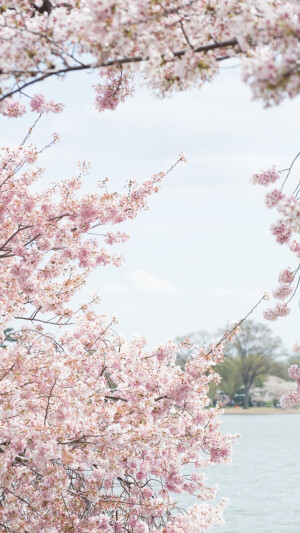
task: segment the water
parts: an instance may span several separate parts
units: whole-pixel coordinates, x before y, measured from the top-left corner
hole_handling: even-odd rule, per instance
[[[213,531],[217,533],[300,533],[300,415],[275,415],[223,415],[222,431],[241,434],[235,445],[232,465],[217,465],[207,470],[209,486],[219,484],[219,496],[230,497],[230,503],[224,514],[225,525],[213,527]],[[188,507],[196,502],[190,496],[186,496],[180,501],[184,507]]]

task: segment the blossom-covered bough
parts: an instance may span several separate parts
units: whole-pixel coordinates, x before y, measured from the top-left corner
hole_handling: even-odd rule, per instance
[[[27,143],[17,148],[2,149],[0,161],[0,182],[1,202],[0,206],[1,238],[0,242],[1,288],[0,304],[2,312],[0,322],[3,329],[12,318],[55,324],[69,323],[72,313],[71,309],[66,307],[72,296],[85,282],[87,274],[98,265],[112,264],[119,266],[123,259],[113,254],[107,249],[115,243],[125,241],[129,238],[124,232],[107,230],[108,226],[112,227],[136,216],[139,211],[146,208],[149,195],[158,191],[160,182],[167,173],[160,172],[139,185],[133,180],[126,184],[124,193],[109,193],[107,180],[98,183],[98,192],[88,195],[80,194],[83,179],[88,173],[88,165],[80,163],[79,176],[53,184],[42,192],[33,192],[32,186],[41,176],[44,170],[34,165],[39,152],[36,147]],[[180,162],[183,156],[180,156],[174,166]],[[56,133],[51,144],[57,141]]]
[[[294,266],[283,269],[279,274],[278,279],[279,285],[273,292],[273,297],[279,301],[273,307],[266,309],[263,313],[265,319],[274,321],[281,317],[287,316],[290,312],[288,305],[292,299],[296,296],[300,286],[300,244],[299,240],[300,228],[300,182],[298,178],[290,192],[285,190],[290,184],[291,173],[296,162],[300,154],[298,154],[292,162],[289,168],[278,172],[275,167],[266,170],[256,174],[252,178],[253,183],[265,186],[282,181],[281,187],[272,190],[266,194],[265,201],[267,208],[276,208],[280,217],[275,224],[271,225],[271,231],[277,242],[282,245],[287,245],[292,253]],[[298,390],[286,394],[281,400],[282,407],[292,407],[300,404],[300,366],[294,365],[289,369],[289,377],[298,383]],[[300,353],[300,346],[298,342],[294,342],[293,351],[296,355]]]
[[[64,2],[57,0],[13,0],[0,3],[0,36],[1,56],[0,60],[1,112],[10,116],[19,116],[25,112],[24,102],[11,97],[25,93],[27,88],[53,76],[63,77],[70,72],[97,70],[100,76],[100,83],[96,85],[96,106],[99,110],[113,109],[132,92],[136,75],[158,94],[162,95],[211,81],[218,72],[220,63],[229,58],[236,58],[241,62],[243,79],[250,84],[254,97],[262,98],[267,105],[280,102],[285,96],[293,97],[299,93],[300,85],[300,7],[297,1],[275,0],[220,0],[213,2],[209,0],[75,0]]]

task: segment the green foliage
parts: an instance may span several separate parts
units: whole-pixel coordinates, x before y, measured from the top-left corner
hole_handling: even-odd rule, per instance
[[[218,390],[218,386],[215,382],[211,382],[209,385],[209,389],[208,396],[212,401],[214,399],[216,395]]]
[[[237,362],[233,359],[227,357],[222,364],[217,365],[216,369],[217,373],[221,376],[222,380],[220,386],[221,390],[227,394],[232,400],[235,395],[242,386],[243,384],[242,379]]]
[[[285,352],[280,338],[274,336],[268,325],[257,323],[251,320],[243,322],[239,336],[235,338],[232,344],[228,345],[226,352],[227,357],[232,360],[235,364],[245,392],[244,408],[249,408],[249,403],[250,389],[255,384],[256,380],[260,378],[262,382],[266,379],[267,375],[274,373],[280,373],[282,369],[277,359],[284,356]]]
[[[10,342],[16,342],[16,338],[14,338],[14,332],[13,328],[8,328],[4,330],[5,339],[4,340],[0,346],[0,347],[4,349],[7,347],[7,343]]]
[[[218,390],[226,393],[233,400],[235,395],[242,388],[245,392],[244,408],[248,408],[249,404],[250,390],[252,386],[262,386],[267,376],[271,374],[284,379],[288,378],[287,370],[288,366],[286,359],[286,353],[283,347],[281,339],[275,336],[267,325],[248,320],[243,323],[240,334],[232,343],[227,346],[225,353],[225,360],[220,364],[216,366],[216,370],[222,378],[222,380],[219,386],[211,385],[210,392],[210,397],[213,398]],[[197,348],[207,345],[212,341],[213,336],[205,332],[201,331],[190,334],[185,337],[189,339],[190,343]],[[183,369],[187,360],[195,354],[195,348],[188,348],[179,346],[177,360],[177,362]],[[217,333],[213,338],[218,338],[222,337],[224,330]],[[185,338],[176,338],[177,343],[182,342]]]

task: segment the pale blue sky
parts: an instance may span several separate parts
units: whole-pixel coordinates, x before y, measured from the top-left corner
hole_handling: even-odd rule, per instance
[[[249,176],[273,163],[284,169],[299,150],[300,145],[298,100],[283,103],[279,108],[266,110],[257,102],[252,102],[249,90],[239,81],[240,69],[224,69],[216,81],[201,90],[190,91],[164,100],[155,99],[145,88],[139,89],[134,97],[113,112],[97,113],[94,109],[92,84],[98,81],[97,75],[75,74],[62,82],[51,80],[33,92],[43,91],[49,96],[68,105],[62,114],[45,117],[34,136],[41,144],[49,139],[49,133],[56,130],[61,136],[60,144],[44,155],[42,164],[47,166],[46,178],[51,181],[77,173],[76,161],[83,160],[92,162],[92,172],[85,185],[86,190],[92,191],[98,180],[108,176],[111,181],[111,189],[120,188],[127,178],[145,179],[154,172],[168,169],[182,150],[186,155],[189,163],[179,166],[165,181],[159,194],[150,200],[150,209],[122,227],[131,234],[131,240],[118,248],[127,260],[121,268],[105,267],[93,274],[80,299],[86,299],[89,292],[98,292],[103,298],[98,311],[118,315],[119,332],[127,337],[139,332],[147,336],[151,345],[197,330],[214,330],[223,326],[227,321],[241,319],[256,302],[261,291],[275,288],[278,271],[287,265],[294,266],[292,254],[274,242],[268,227],[276,217],[263,204],[264,189],[251,185]],[[274,331],[282,337],[288,348],[299,336],[299,311],[296,299],[292,315],[271,325]],[[25,119],[2,121],[7,129],[0,131],[1,145],[20,140],[33,117],[29,114]],[[252,317],[257,320],[263,320],[259,309]]]

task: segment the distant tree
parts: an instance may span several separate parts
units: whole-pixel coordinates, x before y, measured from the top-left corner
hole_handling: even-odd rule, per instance
[[[262,385],[267,376],[271,374],[284,379],[288,379],[288,375],[287,370],[288,366],[286,360],[282,359],[286,354],[280,338],[273,335],[271,330],[267,325],[248,320],[242,324],[240,335],[231,343],[227,347],[225,360],[215,367],[216,372],[221,376],[221,389],[233,399],[238,390],[243,388],[245,393],[244,402],[244,408],[249,408],[249,403],[250,390],[253,385]],[[179,344],[177,355],[176,362],[183,370],[188,359],[193,358],[194,350],[206,344],[207,346],[214,339],[222,336],[223,329],[216,334],[211,334],[205,331],[194,332],[189,334],[184,337],[178,337],[174,340]],[[210,396],[212,399],[217,390],[215,384],[210,391]],[[184,341],[188,339],[189,343]]]
[[[231,358],[226,358],[223,363],[217,365],[216,370],[219,375],[220,375],[221,379],[221,387],[222,391],[226,393],[233,400],[236,394],[243,384],[241,374],[236,360]]]
[[[288,369],[291,364],[294,364],[289,362],[293,360],[293,358],[286,358],[285,360],[281,361],[276,361],[278,360],[273,361],[270,372],[268,372],[272,375],[285,380],[289,380]]]
[[[258,378],[264,379],[267,375],[272,374],[281,377],[284,367],[283,362],[276,360],[281,356],[286,355],[280,338],[273,335],[269,327],[263,324],[249,320],[244,322],[239,336],[228,346],[226,351],[227,359],[226,364],[231,366],[240,378],[245,393],[244,402],[244,408],[247,409],[249,405],[250,390]]]

